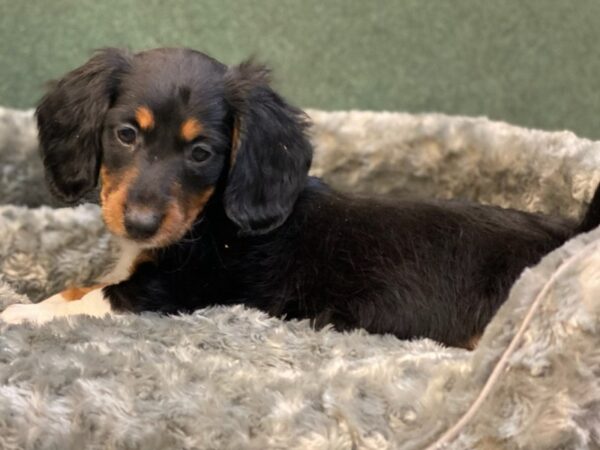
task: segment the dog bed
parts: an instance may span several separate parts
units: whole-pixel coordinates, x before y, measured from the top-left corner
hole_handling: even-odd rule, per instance
[[[442,449],[600,449],[600,233],[599,229],[573,239],[521,275],[509,298],[488,327],[476,351],[445,348],[430,340],[401,341],[393,337],[310,329],[306,321],[285,322],[245,307],[213,307],[188,315],[162,317],[152,314],[118,316],[102,319],[83,317],[56,320],[41,327],[0,324],[0,448],[5,449],[295,449]],[[427,197],[458,197],[528,210],[573,216],[580,216],[600,179],[600,145],[566,132],[555,133],[529,130],[485,119],[391,113],[309,111],[316,152],[312,172],[340,189],[360,193],[411,194]],[[111,268],[114,243],[102,225],[96,204],[61,209],[47,193],[36,151],[36,134],[31,111],[0,110],[0,310],[11,303],[41,300],[68,285],[85,285]]]

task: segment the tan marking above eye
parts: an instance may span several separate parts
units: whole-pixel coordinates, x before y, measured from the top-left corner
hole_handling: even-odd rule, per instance
[[[188,142],[192,141],[194,139],[199,136],[203,129],[202,125],[197,120],[193,118],[189,118],[182,123],[180,131],[180,135],[182,139]]]
[[[138,123],[141,129],[146,130],[152,129],[155,125],[154,116],[152,112],[147,106],[141,106],[136,109],[135,116]]]

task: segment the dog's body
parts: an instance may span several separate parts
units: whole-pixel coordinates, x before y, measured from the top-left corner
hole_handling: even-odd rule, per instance
[[[208,204],[202,221],[195,225],[188,242],[156,251],[127,281],[104,289],[114,308],[130,311],[187,312],[214,304],[245,304],[288,319],[312,319],[317,327],[330,324],[341,330],[363,328],[372,333],[390,333],[402,338],[426,336],[451,345],[468,346],[471,339],[481,333],[497,309],[506,298],[511,285],[525,267],[536,263],[541,256],[560,245],[574,233],[571,222],[490,207],[453,202],[417,202],[348,198],[332,191],[314,179],[300,195],[293,212],[284,224],[265,235],[240,237],[218,204]]]
[[[245,304],[288,319],[311,319],[317,328],[329,324],[340,330],[363,328],[372,333],[390,333],[402,338],[429,337],[449,345],[468,346],[480,335],[523,269],[579,232],[588,231],[600,222],[600,196],[597,192],[583,223],[468,203],[351,198],[335,192],[316,179],[307,178],[312,152],[301,111],[290,106],[267,86],[263,69],[246,64],[231,69],[200,53],[187,50],[163,49],[132,55],[113,50],[103,52],[81,68],[67,75],[40,105],[37,112],[43,154],[51,187],[64,199],[77,200],[102,179],[101,201],[106,225],[115,234],[136,244],[129,277],[72,303],[94,303],[102,314],[108,310],[133,311],[188,312],[214,304]],[[2,317],[18,321],[36,316],[31,308],[4,312]],[[43,307],[52,315],[57,298]],[[80,312],[81,306],[62,308]]]

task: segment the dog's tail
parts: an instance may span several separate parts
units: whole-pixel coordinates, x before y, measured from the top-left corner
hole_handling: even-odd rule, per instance
[[[576,230],[576,234],[588,232],[600,225],[600,183],[597,188],[586,213],[583,219]]]

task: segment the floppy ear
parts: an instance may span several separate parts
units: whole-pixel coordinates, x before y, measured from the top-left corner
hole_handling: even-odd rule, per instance
[[[105,49],[98,52],[84,65],[68,73],[54,85],[41,101],[36,111],[40,143],[40,149],[46,173],[46,178],[53,193],[66,202],[75,202],[96,186],[101,158],[101,139],[102,127],[106,113],[115,98],[120,78],[129,66],[130,58],[126,52],[116,49]]]
[[[291,213],[296,200],[306,181],[312,158],[312,147],[305,133],[309,122],[302,111],[288,104],[268,86],[269,72],[265,67],[247,62],[227,70],[225,86],[227,98],[234,111],[234,124],[231,153],[231,166],[224,195],[225,211],[228,217],[239,226],[241,234],[251,235],[264,234],[280,226]]]

